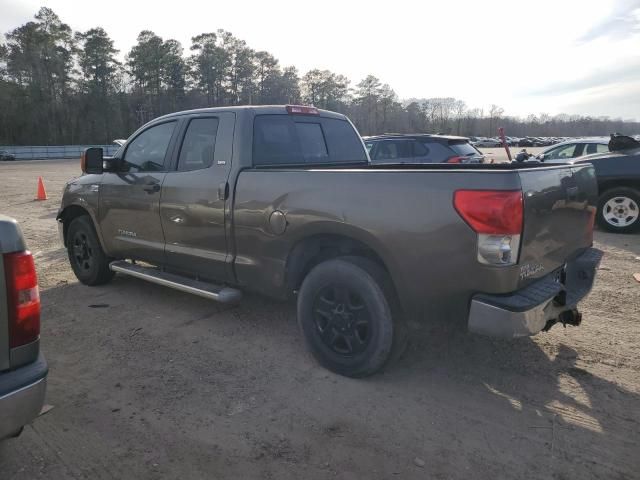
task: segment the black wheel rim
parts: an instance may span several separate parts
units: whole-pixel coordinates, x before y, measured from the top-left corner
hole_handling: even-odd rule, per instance
[[[345,285],[329,285],[318,292],[314,300],[313,309],[313,317],[316,331],[325,346],[339,355],[350,357],[363,352],[368,347],[373,332],[370,312],[362,298],[357,292]]]
[[[72,248],[72,254],[77,266],[82,270],[87,271],[92,268],[94,258],[93,251],[89,243],[87,235],[83,232],[76,232],[73,237]]]

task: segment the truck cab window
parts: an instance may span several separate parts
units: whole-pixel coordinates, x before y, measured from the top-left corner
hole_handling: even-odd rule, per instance
[[[296,132],[298,136],[305,162],[313,162],[325,160],[328,158],[327,148],[321,126],[317,123],[295,123],[296,127]]]
[[[175,126],[175,122],[169,122],[154,126],[144,131],[139,135],[128,145],[124,155],[124,166],[127,171],[139,172],[150,171],[160,171],[165,170],[165,160],[167,148],[171,139]]]
[[[219,120],[216,118],[198,118],[190,120],[180,151],[178,163],[178,171],[189,171],[207,168],[211,166],[214,158],[215,144]]]
[[[367,158],[359,136],[349,122],[338,119],[308,116],[272,115],[257,115],[254,121],[253,154],[253,165],[315,164],[367,162]]]

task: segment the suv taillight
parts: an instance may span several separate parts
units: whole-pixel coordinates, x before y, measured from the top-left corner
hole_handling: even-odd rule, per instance
[[[457,163],[462,163],[463,157],[459,156],[451,156],[453,157],[449,157],[446,161],[446,163],[454,163],[459,164]]]
[[[3,258],[7,291],[9,322],[9,337],[10,349],[29,343],[38,339],[40,331],[40,300],[36,272],[33,257],[29,251],[5,254]]]
[[[471,228],[478,234],[478,242],[477,257],[479,262],[492,265],[512,265],[517,263],[521,236],[523,225],[523,199],[521,191],[463,190],[459,190],[454,193],[454,208]]]

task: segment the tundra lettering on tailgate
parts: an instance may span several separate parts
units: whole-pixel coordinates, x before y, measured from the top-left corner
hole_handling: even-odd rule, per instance
[[[535,275],[540,272],[544,270],[544,266],[538,263],[536,264],[525,264],[520,267],[520,278],[523,280],[530,277]]]

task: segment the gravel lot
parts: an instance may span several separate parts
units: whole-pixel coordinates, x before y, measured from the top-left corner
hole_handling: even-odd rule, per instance
[[[498,148],[478,148],[488,159],[492,159],[496,162],[508,162],[508,156],[503,146]],[[549,147],[520,147],[514,146],[510,148],[511,154],[513,159],[515,159],[516,155],[524,148],[531,154],[536,155]]]
[[[582,306],[585,315],[582,327],[556,328],[537,337],[508,342],[460,334],[437,324],[413,338],[407,354],[381,374],[365,380],[349,380],[322,370],[306,353],[297,330],[293,306],[247,295],[240,306],[231,308],[120,275],[108,286],[89,288],[76,282],[58,240],[55,216],[65,180],[79,173],[78,161],[0,163],[0,211],[17,218],[36,257],[42,291],[43,313],[42,348],[50,364],[48,399],[53,409],[28,426],[21,437],[0,444],[1,479],[157,479],[161,478],[368,479],[411,478],[460,479],[532,478],[559,479],[640,479],[640,286],[631,275],[640,271],[640,237],[596,233],[596,244],[606,252],[593,293]],[[33,201],[38,174],[44,177],[50,200],[42,202]]]

